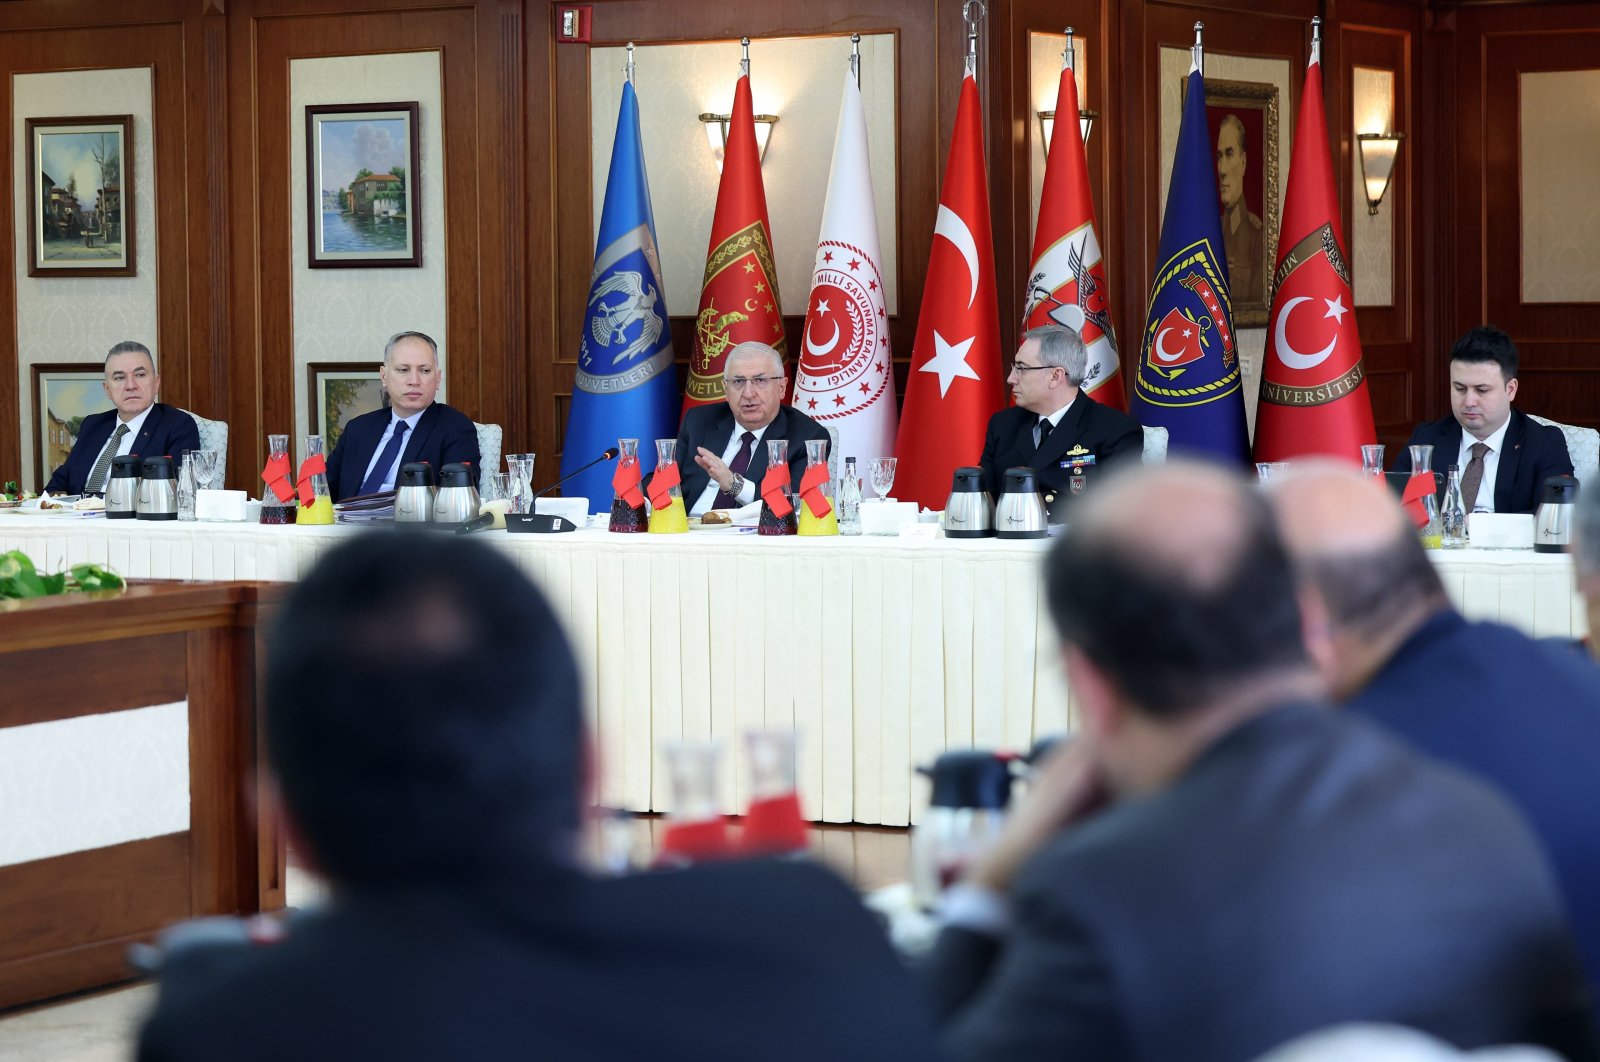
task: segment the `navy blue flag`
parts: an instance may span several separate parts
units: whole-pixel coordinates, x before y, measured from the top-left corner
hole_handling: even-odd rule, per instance
[[[622,438],[638,438],[642,472],[649,473],[655,464],[655,439],[677,437],[680,394],[675,375],[667,310],[642,147],[636,96],[631,80],[624,85],[609,172],[561,466],[562,477],[595,458]],[[600,464],[562,487],[564,495],[588,497],[592,511],[610,511],[614,462]]]
[[[1243,465],[1249,462],[1249,447],[1219,208],[1214,151],[1209,141],[1203,77],[1196,67],[1189,77],[1142,342],[1131,412],[1143,425],[1168,428],[1169,450]]]

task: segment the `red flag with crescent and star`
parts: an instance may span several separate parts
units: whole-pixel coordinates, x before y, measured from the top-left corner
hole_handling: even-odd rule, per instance
[[[1069,62],[1061,71],[1056,110],[1059,116],[1048,153],[1038,220],[1034,237],[1023,327],[1028,328],[1060,323],[1080,333],[1088,358],[1082,390],[1101,403],[1126,411],[1127,401],[1112,322],[1105,267],[1096,231],[1093,199],[1080,123],[1075,70]]]
[[[1335,181],[1329,154],[1318,45],[1314,45],[1303,91],[1282,218],[1278,260],[1274,274],[1253,452],[1258,463],[1324,454],[1358,464],[1361,446],[1377,441],[1357,325]]]
[[[896,443],[898,463],[894,492],[898,498],[941,509],[949,494],[954,469],[980,461],[988,419],[1001,408],[1000,342],[993,248],[978,95],[973,75],[968,71],[962,84],[950,153],[944,173],[926,281]]]
[[[754,130],[752,97],[747,74],[741,74],[737,83],[693,340],[684,409],[720,402],[725,398],[722,376],[726,352],[742,341],[760,341],[786,353],[770,227]]]

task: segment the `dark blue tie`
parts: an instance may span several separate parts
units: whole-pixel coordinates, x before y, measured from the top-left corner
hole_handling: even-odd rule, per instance
[[[404,444],[404,436],[409,425],[403,420],[397,420],[395,424],[390,438],[360,488],[359,493],[363,495],[374,493],[382,489],[388,472],[393,466],[400,454]]]

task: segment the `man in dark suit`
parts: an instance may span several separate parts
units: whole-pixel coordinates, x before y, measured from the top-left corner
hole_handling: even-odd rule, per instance
[[[394,488],[401,464],[427,461],[437,473],[446,463],[470,463],[475,485],[481,470],[476,428],[468,416],[434,399],[441,380],[437,346],[432,338],[420,332],[400,332],[387,342],[380,377],[391,406],[356,417],[346,426],[326,463],[330,493],[335,501]]]
[[[1366,722],[1327,709],[1300,634],[1302,621],[1294,573],[1262,498],[1242,480],[1214,466],[1176,462],[1116,475],[1089,495],[1046,560],[1045,589],[1081,720],[1081,733],[1049,763],[997,843],[946,899],[947,919],[927,975],[956,1059],[1238,1062],[1326,1024],[1385,1020],[1411,1025],[1462,1046],[1531,1041],[1592,1059],[1589,1010],[1557,893],[1537,844],[1506,801],[1478,782],[1430,763]]]
[[[1282,532],[1310,593],[1318,599],[1326,620],[1312,624],[1311,649],[1335,697],[1352,713],[1377,722],[1425,754],[1471,772],[1499,788],[1524,815],[1545,847],[1565,898],[1579,952],[1590,984],[1600,990],[1600,832],[1595,829],[1594,809],[1600,806],[1600,779],[1594,759],[1600,747],[1600,669],[1568,643],[1535,639],[1502,624],[1467,621],[1452,605],[1409,520],[1389,493],[1343,468],[1307,467],[1274,484],[1271,495]]]
[[[44,489],[53,494],[103,493],[113,457],[135,454],[146,457],[171,456],[178,462],[184,452],[200,448],[198,429],[194,419],[181,410],[155,401],[161,383],[150,351],[144,344],[125,340],[114,345],[105,358],[104,390],[116,409],[85,417],[67,461],[53,472]]]
[[[1143,450],[1143,434],[1139,423],[1127,414],[1096,402],[1080,390],[1088,359],[1080,334],[1064,326],[1046,325],[1025,331],[1007,379],[1016,405],[993,414],[988,424],[981,461],[986,490],[995,495],[1002,493],[1004,473],[1007,468],[1025,466],[1035,469],[1040,490],[1051,503],[1056,495],[1073,494],[1119,461],[1137,461]]]
[[[788,443],[786,459],[791,471],[791,487],[798,491],[807,462],[806,441],[830,439],[826,429],[800,411],[781,405],[786,386],[782,356],[772,347],[749,340],[734,346],[725,359],[724,380],[727,404],[702,406],[690,410],[683,419],[676,449],[682,482],[683,498],[691,516],[716,508],[735,508],[755,501],[768,466],[767,442],[784,438]]]
[[[579,868],[578,840],[588,781],[580,683],[569,646],[547,601],[501,551],[473,542],[378,531],[337,548],[298,586],[270,635],[264,721],[265,753],[298,850],[332,882],[332,902],[289,922],[284,940],[267,946],[195,944],[166,956],[157,1006],[143,1031],[139,1057],[146,1062],[328,1060],[650,1059],[919,1061],[934,1056],[931,1019],[904,970],[855,896],[833,874],[810,862],[764,861],[705,866],[600,880]]]
[[[1511,406],[1518,389],[1519,354],[1508,334],[1485,325],[1469,332],[1452,348],[1450,366],[1452,416],[1418,425],[1407,445],[1432,444],[1432,470],[1440,474],[1441,492],[1451,466],[1458,468],[1466,512],[1531,513],[1537,508],[1546,478],[1572,474],[1573,467],[1562,432],[1553,426],[1541,425]],[[1397,472],[1411,471],[1410,453],[1402,449],[1391,466]]]

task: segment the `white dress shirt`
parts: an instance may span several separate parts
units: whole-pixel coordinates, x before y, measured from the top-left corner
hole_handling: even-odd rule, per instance
[[[1039,419],[1049,421],[1053,432],[1059,425],[1061,421],[1077,399],[1077,394],[1073,399],[1058,409],[1053,413]],[[1036,420],[1032,429],[1035,449],[1041,444],[1040,436],[1039,421]]]
[[[1480,440],[1464,429],[1457,465],[1460,474],[1463,478],[1472,456],[1472,446],[1480,441],[1490,447],[1483,460],[1483,474],[1472,511],[1495,512],[1495,491],[1499,458],[1510,421],[1509,415],[1506,421],[1488,438]]]
[[[118,442],[117,449],[112,457],[126,456],[130,454],[139,434],[153,407],[153,404],[128,421],[124,422],[119,419],[112,425],[112,435],[108,438],[106,446],[116,437],[117,426],[125,423],[128,430]],[[105,446],[96,458],[105,454]],[[181,460],[181,455],[174,454],[174,458]]]
[[[755,440],[752,446],[752,462],[757,448],[762,444],[762,437],[770,424],[757,429],[746,429],[735,422],[734,429],[721,457],[725,464],[730,464],[740,449],[743,434],[748,430],[754,434]],[[689,511],[689,515],[702,515],[714,507],[716,496],[720,489],[715,479],[710,479],[707,486]],[[747,477],[737,497],[740,506],[748,505],[755,500],[758,486],[751,478]],[[680,470],[684,461],[693,461],[696,454],[679,454]]]
[[[406,417],[400,417],[391,412],[391,421],[380,438],[361,480],[363,484],[372,473],[386,445],[393,435],[396,423],[404,419],[407,425],[407,445],[410,436],[416,429],[417,422],[426,410],[425,409]],[[405,448],[404,444],[384,474],[383,482],[378,489],[385,491],[394,489],[398,468],[404,455]]]

